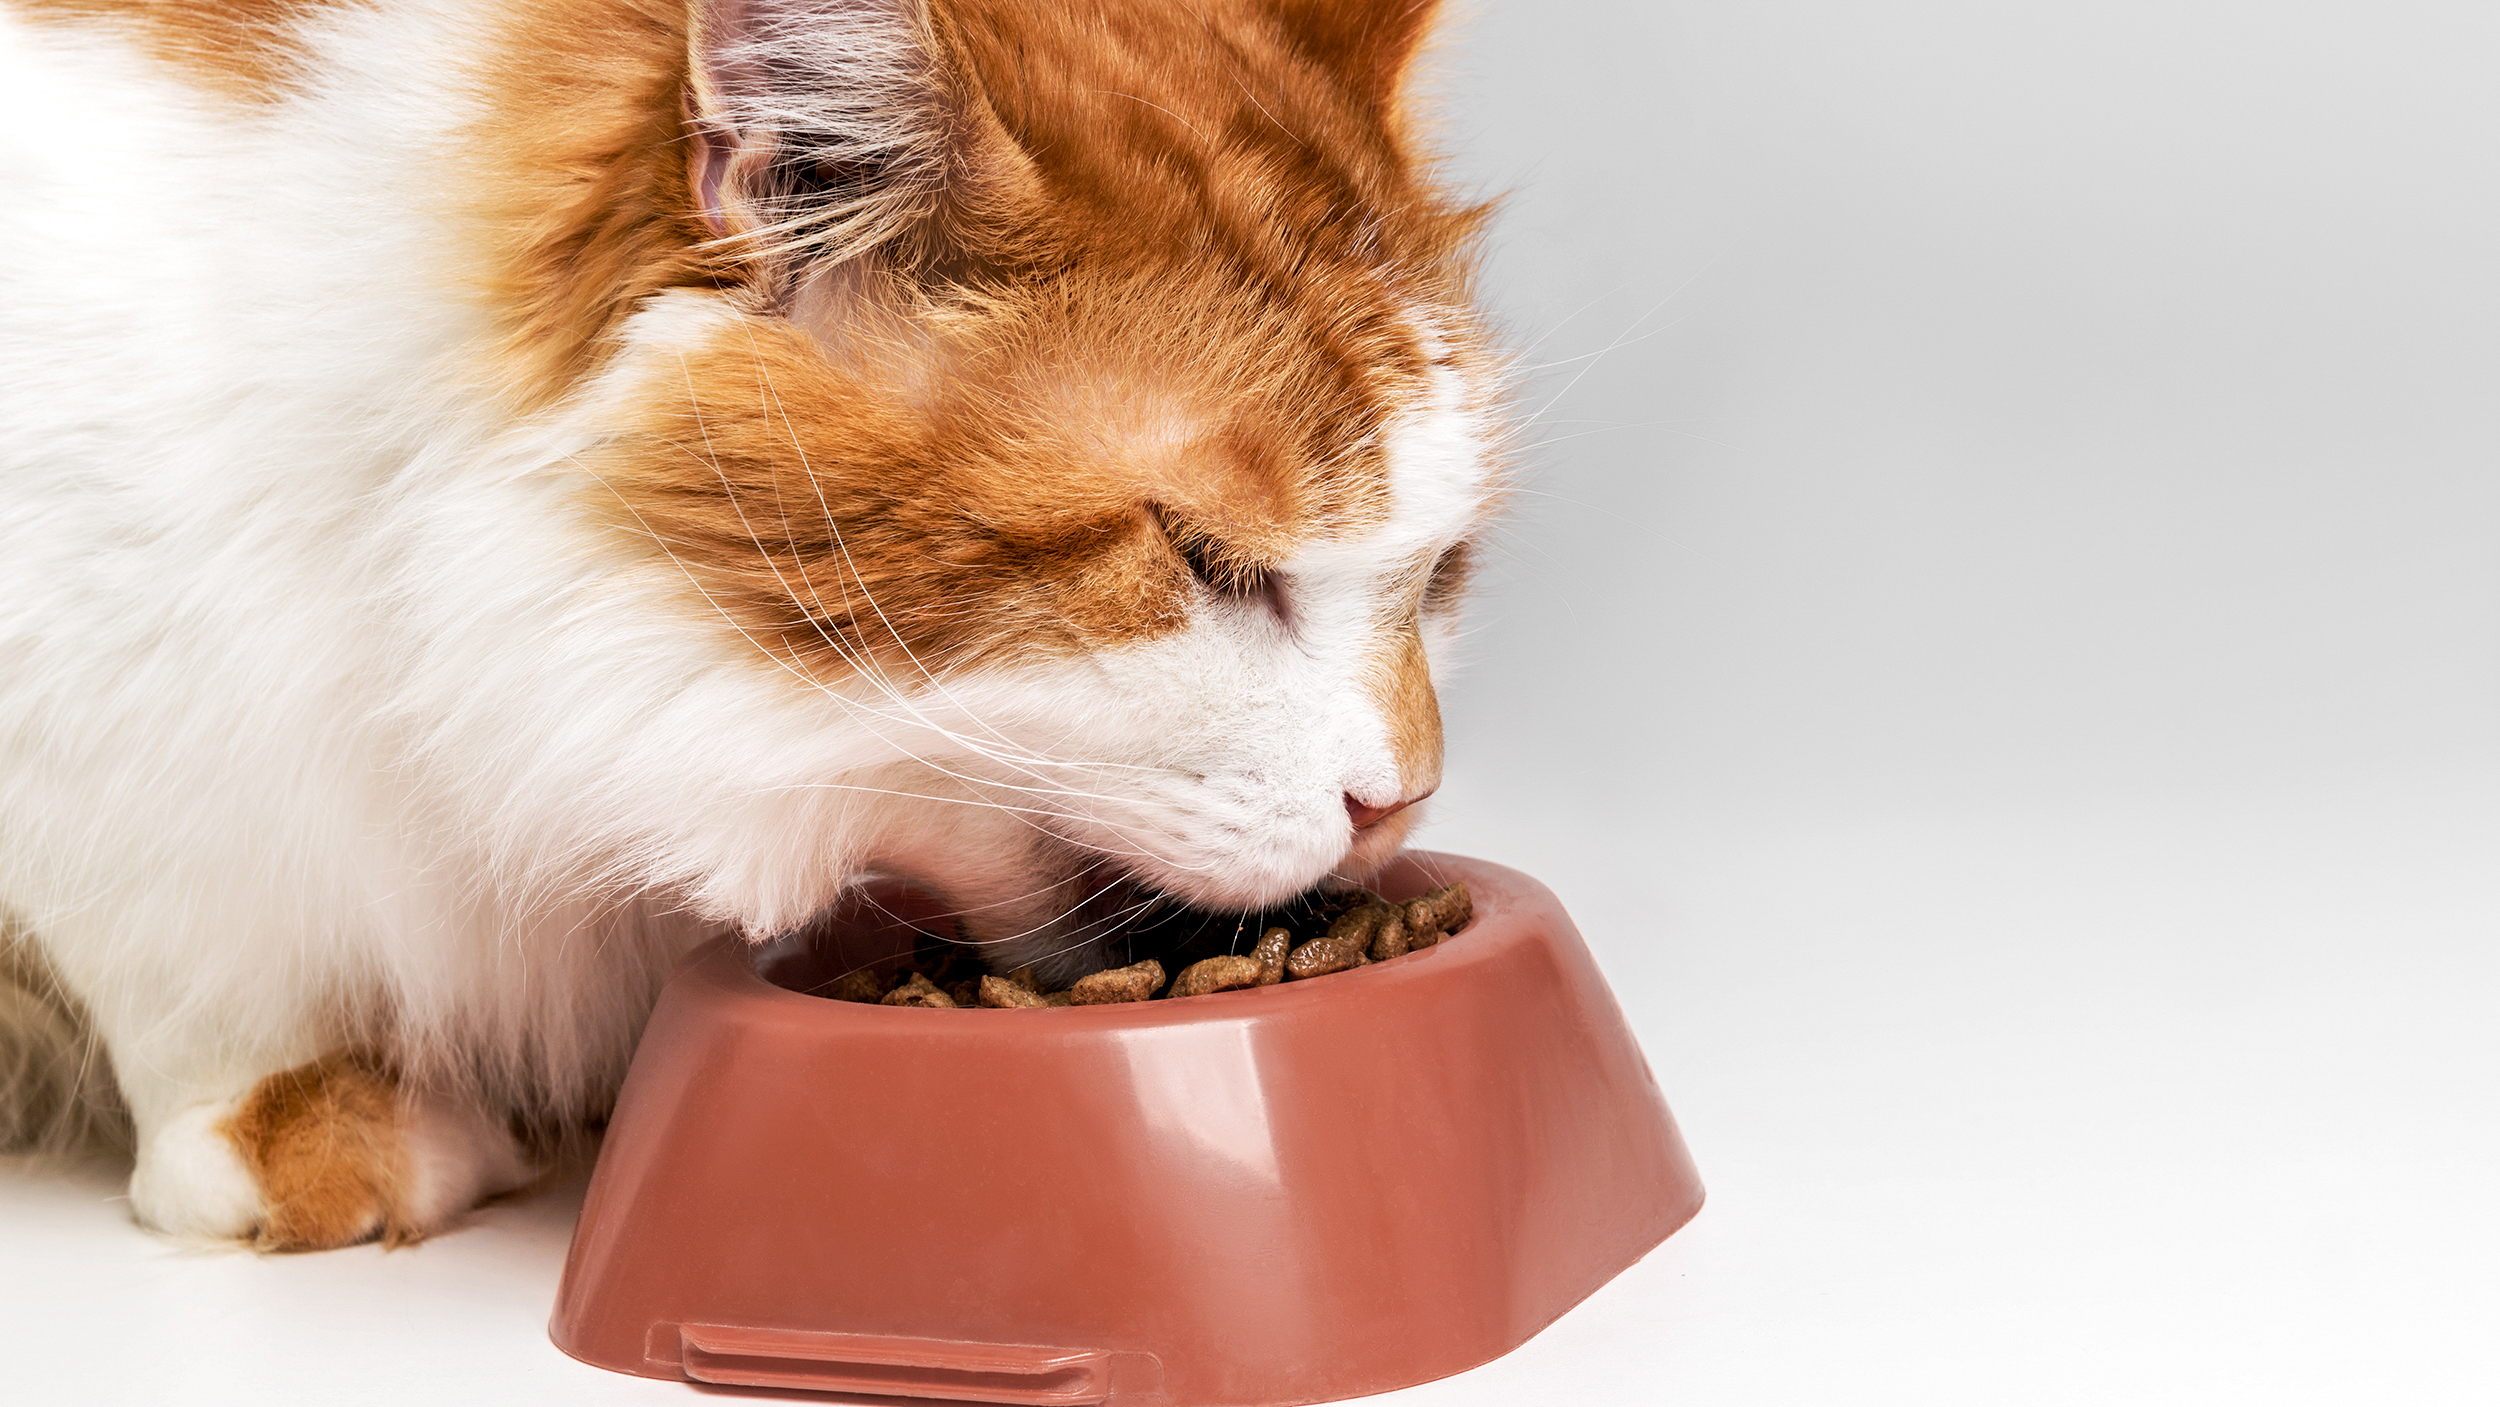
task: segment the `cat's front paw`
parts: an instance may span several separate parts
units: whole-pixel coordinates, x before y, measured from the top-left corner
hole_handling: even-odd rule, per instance
[[[131,1187],[134,1208],[144,1223],[180,1236],[243,1241],[265,1251],[319,1250],[377,1240],[396,1246],[424,1239],[485,1197],[523,1185],[537,1171],[509,1132],[468,1105],[405,1088],[375,1064],[350,1053],[338,1053],[264,1079],[239,1100],[195,1107],[162,1126],[144,1145]]]

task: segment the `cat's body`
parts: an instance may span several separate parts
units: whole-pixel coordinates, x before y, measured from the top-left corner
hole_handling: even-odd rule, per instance
[[[1206,906],[1255,906],[1385,859],[1439,770],[1429,665],[1493,491],[1491,377],[1464,284],[1468,214],[1437,199],[1406,149],[1397,85],[1429,5],[728,1],[664,0],[0,1],[0,916],[101,1042],[140,1139],[133,1203],[151,1225],[288,1246],[421,1234],[528,1170],[505,1121],[592,1110],[613,1087],[659,977],[705,933],[788,929],[870,869],[920,880],[1011,960],[1044,959],[1099,933],[1132,882]],[[307,1168],[302,1149],[352,1145],[344,1170]]]

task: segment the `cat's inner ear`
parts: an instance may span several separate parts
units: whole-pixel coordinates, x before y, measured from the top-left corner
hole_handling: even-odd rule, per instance
[[[792,268],[848,259],[895,239],[928,214],[946,184],[952,100],[918,0],[692,0],[687,95],[689,183],[700,218],[713,236],[744,257]]]
[[[1406,75],[1441,9],[1439,0],[1269,0],[1281,26],[1298,50],[1338,73],[1352,89],[1382,109],[1394,108]]]

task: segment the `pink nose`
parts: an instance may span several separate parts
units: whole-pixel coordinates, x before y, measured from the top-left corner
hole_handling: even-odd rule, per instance
[[[1345,807],[1356,829],[1368,828],[1427,798],[1431,793],[1427,792],[1420,795],[1396,801],[1385,806],[1375,806],[1362,802],[1351,793],[1344,794]]]

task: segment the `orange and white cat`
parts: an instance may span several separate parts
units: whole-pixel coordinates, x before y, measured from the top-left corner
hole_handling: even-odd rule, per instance
[[[787,931],[867,872],[905,875],[941,896],[1005,964],[1067,957],[1147,893],[1216,908],[1265,905],[1390,855],[1441,769],[1432,669],[1498,488],[1499,377],[1468,284],[1478,210],[1435,188],[1402,92],[1430,0],[0,0],[0,917],[20,1125],[42,1091],[28,1052],[75,1021],[105,1056],[138,1143],[131,1201],[151,1227],[284,1249],[421,1236],[534,1170],[512,1127],[577,1117],[609,1097],[664,972],[706,935]]]

